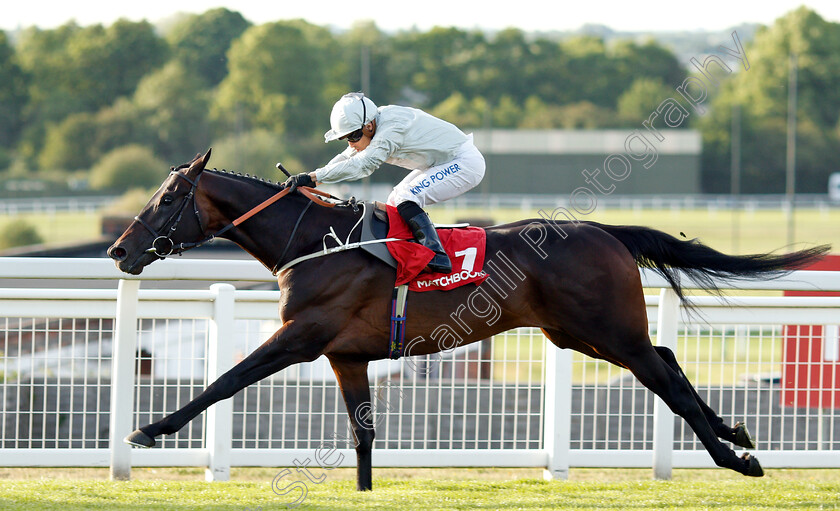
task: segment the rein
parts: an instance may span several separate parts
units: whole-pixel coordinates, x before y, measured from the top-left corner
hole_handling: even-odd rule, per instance
[[[400,241],[400,238],[386,238],[355,242],[350,242],[353,233],[361,224],[365,216],[366,202],[361,202],[363,212],[359,219],[349,232],[345,242],[342,242],[331,226],[330,232],[325,235],[322,241],[323,246],[323,250],[305,255],[299,257],[290,261],[281,267],[278,268],[283,256],[271,271],[275,275],[301,262],[308,260],[362,247],[369,244],[384,243],[395,241]],[[327,248],[326,243],[327,238],[332,238],[338,245],[331,248]],[[298,224],[306,210],[305,208],[298,220]],[[294,235],[294,231],[290,240]]]
[[[166,235],[161,234],[137,215],[133,218],[144,227],[155,237],[150,248],[144,252],[153,254],[162,260],[166,257],[175,254],[179,255],[187,250],[201,246],[209,242],[252,217],[296,189],[311,200],[303,210],[296,223],[281,257],[271,271],[275,272],[288,251],[302,219],[309,207],[314,203],[331,208],[336,205],[319,198],[324,197],[333,198],[330,194],[307,187],[291,187],[285,188],[240,216],[221,229],[197,242],[175,244],[171,238],[181,220],[187,205],[192,202],[194,211],[201,233],[204,233],[203,223],[194,198],[202,173],[194,181],[177,170],[173,170],[172,173],[188,182],[192,186],[177,211],[168,218],[161,230],[164,231],[171,222]]]

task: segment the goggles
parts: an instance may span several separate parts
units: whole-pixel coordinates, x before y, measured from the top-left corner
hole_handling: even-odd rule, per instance
[[[363,130],[364,129],[360,128],[340,138],[339,140],[346,140],[352,143],[358,142],[363,136]]]

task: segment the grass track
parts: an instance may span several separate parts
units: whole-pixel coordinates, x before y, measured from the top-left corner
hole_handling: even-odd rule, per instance
[[[764,478],[752,480],[725,470],[675,470],[672,481],[652,481],[649,470],[593,469],[573,469],[569,481],[545,482],[533,476],[540,474],[534,470],[475,469],[453,470],[375,470],[374,492],[356,492],[350,468],[327,473],[324,484],[309,483],[307,495],[299,509],[326,510],[415,510],[519,509],[530,510],[555,509],[608,510],[617,509],[648,510],[670,509],[693,510],[840,509],[840,470],[770,470]],[[282,496],[272,492],[270,481],[277,469],[236,469],[229,483],[206,483],[200,480],[201,470],[178,470],[173,477],[169,469],[135,469],[135,476],[159,475],[166,478],[113,482],[90,477],[92,473],[100,477],[107,472],[82,471],[83,480],[44,469],[42,477],[32,477],[39,472],[5,468],[0,474],[0,509],[57,509],[173,510],[284,509],[299,492]],[[20,470],[25,479],[14,478],[15,470]]]

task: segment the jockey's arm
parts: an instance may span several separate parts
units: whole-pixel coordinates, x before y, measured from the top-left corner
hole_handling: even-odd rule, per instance
[[[361,179],[370,175],[386,161],[390,154],[389,143],[379,143],[375,138],[368,147],[361,151],[345,151],[339,154],[325,166],[315,170],[315,180],[320,183],[334,183]]]

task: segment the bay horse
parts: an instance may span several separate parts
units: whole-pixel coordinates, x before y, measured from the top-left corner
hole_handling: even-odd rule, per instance
[[[424,355],[442,351],[439,327],[456,321],[460,329],[459,347],[517,327],[539,327],[552,343],[625,368],[688,423],[716,464],[751,477],[764,475],[758,460],[746,453],[741,457],[718,439],[746,448],[756,447],[746,428],[740,422],[730,427],[697,395],[670,349],[651,345],[639,266],[651,268],[663,275],[682,299],[681,272],[710,290],[717,290],[714,279],[763,278],[777,276],[821,258],[831,247],[821,246],[786,254],[725,255],[694,240],[682,240],[646,227],[605,225],[581,221],[559,223],[544,220],[528,220],[486,228],[486,253],[500,264],[485,264],[488,279],[479,286],[469,284],[450,291],[411,293],[407,303],[406,339],[417,340],[404,355]],[[375,434],[371,413],[355,413],[372,405],[367,370],[368,362],[388,357],[391,307],[395,270],[362,250],[352,250],[303,261],[278,273],[280,330],[185,406],[158,421],[139,428],[125,439],[134,446],[152,447],[158,435],[173,434],[214,403],[231,397],[238,391],[289,366],[326,355],[337,377],[354,433],[357,458],[357,489],[372,489],[371,451]],[[228,238],[273,271],[296,258],[323,250],[324,235],[332,231],[357,242],[360,213],[351,207],[311,207],[311,199],[275,183],[206,168],[211,151],[172,171],[129,227],[107,252],[121,271],[137,275],[150,263],[196,246],[215,237]],[[495,313],[490,315],[491,290],[500,297]]]

